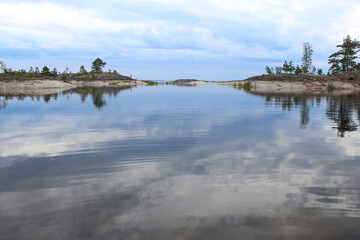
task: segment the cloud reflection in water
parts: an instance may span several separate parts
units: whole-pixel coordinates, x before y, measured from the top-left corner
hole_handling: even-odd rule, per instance
[[[328,126],[332,124],[325,114],[329,100],[321,98],[317,105],[309,107],[309,120],[306,129],[299,129],[299,107],[286,112],[276,106],[264,108],[264,99],[225,88],[209,86],[186,89],[169,86],[154,89],[145,87],[122,93],[114,98],[106,98],[107,104],[102,111],[86,108],[91,102],[80,103],[75,94],[70,97],[71,109],[62,101],[45,103],[24,102],[30,109],[45,107],[37,112],[37,122],[31,122],[32,116],[24,110],[14,113],[20,104],[12,101],[7,109],[3,109],[0,137],[3,143],[0,149],[1,162],[0,175],[0,219],[2,223],[0,233],[7,239],[28,239],[65,238],[88,239],[171,239],[175,238],[196,239],[236,239],[240,236],[246,239],[317,238],[331,239],[353,237],[358,237],[360,194],[359,185],[360,161],[357,149],[359,138],[358,131],[352,132],[350,137],[338,138],[335,130]],[[49,112],[49,108],[58,110]]]

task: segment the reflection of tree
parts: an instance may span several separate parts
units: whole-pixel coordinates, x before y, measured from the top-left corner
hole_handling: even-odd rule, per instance
[[[327,96],[327,105],[326,116],[338,125],[334,128],[338,130],[338,137],[344,137],[346,132],[357,131],[360,120],[360,94],[350,94],[352,95],[334,96]],[[321,97],[320,95],[280,94],[252,93],[254,94],[263,96],[265,99],[265,105],[268,106],[274,105],[277,107],[281,107],[283,111],[290,111],[299,109],[300,117],[300,128],[304,130],[310,121],[310,109],[315,104],[320,105],[321,101]]]
[[[351,132],[357,130],[357,125],[354,119],[356,112],[359,117],[359,108],[360,106],[359,101],[353,101],[353,98],[339,97],[335,98],[327,98],[327,102],[328,102],[326,114],[328,118],[337,123],[336,129],[338,129],[338,137],[344,137],[346,132]]]
[[[94,106],[100,109],[106,106],[106,102],[105,97],[107,96],[112,97],[112,96],[116,97],[120,91],[132,88],[130,87],[102,87],[98,88],[85,87],[81,88],[72,89],[59,93],[50,94],[42,95],[38,95],[12,94],[8,94],[0,97],[0,110],[6,108],[9,100],[16,98],[15,99],[22,101],[28,97],[30,97],[32,101],[44,99],[42,100],[47,103],[54,99],[56,102],[59,96],[60,95],[69,97],[74,94],[76,95],[80,95],[81,101],[84,103],[89,95],[92,97],[92,102]]]
[[[92,96],[93,104],[99,109],[100,109],[106,105],[106,101],[104,100],[103,95],[101,92],[95,92]]]
[[[50,101],[51,97],[51,95],[46,95],[43,97],[45,102],[48,103]]]
[[[268,106],[274,105],[278,107],[281,107],[283,111],[291,111],[295,109],[300,109],[300,121],[299,125],[301,129],[305,129],[308,124],[310,120],[310,115],[309,117],[310,110],[310,106],[312,106],[316,103],[317,105],[320,104],[321,98],[317,96],[306,96],[296,95],[276,94],[263,94],[261,95],[265,95],[265,105]]]
[[[88,95],[88,93],[79,93],[80,97],[82,102],[84,103]]]
[[[7,99],[3,97],[0,97],[0,110],[6,108],[7,104]]]
[[[91,94],[93,105],[99,109],[103,108],[106,104],[105,96],[113,97],[112,96],[117,97],[118,93],[124,90],[130,89],[132,87],[100,87],[94,88],[88,87],[84,87],[82,88],[78,88],[69,90],[63,93],[66,94],[71,94],[75,93],[80,95],[80,98],[83,103],[85,102],[87,97]]]
[[[309,104],[308,106],[306,103],[306,101],[303,101],[300,110],[300,127],[301,129],[305,129],[308,124],[310,120],[309,114],[310,110]]]

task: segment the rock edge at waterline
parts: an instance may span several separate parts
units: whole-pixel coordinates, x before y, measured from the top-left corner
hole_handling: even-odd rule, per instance
[[[50,80],[28,80],[20,81],[14,80],[16,81],[0,81],[0,94],[35,94],[40,95],[51,94],[60,92],[74,88],[81,87],[133,87],[137,86],[146,85],[146,83],[142,81],[136,80],[110,80],[102,81],[98,80],[94,81],[79,81],[71,80],[73,81]]]

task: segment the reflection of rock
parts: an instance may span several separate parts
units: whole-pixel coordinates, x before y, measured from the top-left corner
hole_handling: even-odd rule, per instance
[[[119,92],[132,88],[129,86],[118,87],[112,86],[114,87],[86,87],[66,89],[62,89],[62,93],[58,88],[50,89],[36,89],[30,90],[18,89],[13,91],[8,91],[4,94],[5,93],[0,92],[0,109],[6,108],[8,100],[16,98],[19,100],[23,100],[29,96],[32,100],[36,99],[38,102],[42,97],[45,103],[49,103],[52,99],[56,101],[58,98],[59,94],[66,95],[75,93],[80,95],[82,102],[85,102],[86,98],[90,95],[92,99],[94,106],[100,109],[106,106],[105,96],[116,96]]]
[[[118,87],[130,87],[141,86],[146,85],[146,83],[142,81],[136,80],[110,80],[102,81],[96,80],[94,81],[69,81],[69,83],[77,87],[109,87],[109,88],[113,87],[117,88]]]
[[[211,83],[211,82],[201,80],[189,79],[180,79],[173,82],[173,83],[179,86],[190,86],[205,85]]]
[[[74,88],[81,87],[106,87],[111,88],[132,87],[146,85],[146,83],[142,81],[136,80],[110,80],[102,81],[98,80],[94,81],[71,81],[49,80],[30,80],[28,81],[10,81],[12,82],[4,81],[0,81],[0,94],[10,94],[27,95],[40,95],[51,94]]]

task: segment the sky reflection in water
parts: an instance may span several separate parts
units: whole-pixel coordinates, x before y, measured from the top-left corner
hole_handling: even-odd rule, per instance
[[[2,107],[0,111],[0,236],[4,239],[280,239],[288,238],[335,239],[359,238],[360,203],[359,96],[355,95],[338,96],[250,94],[230,88],[211,86],[191,87],[161,86],[129,89],[76,90],[32,100],[31,97],[1,97]]]

